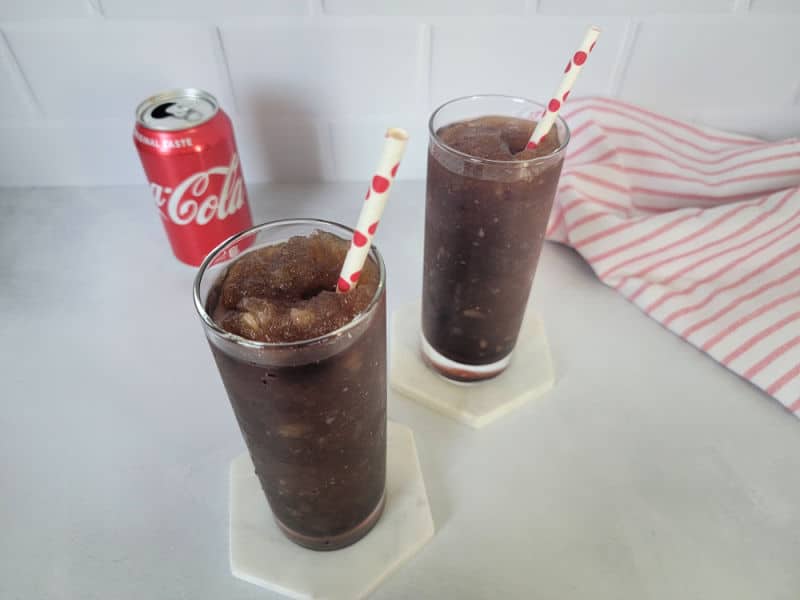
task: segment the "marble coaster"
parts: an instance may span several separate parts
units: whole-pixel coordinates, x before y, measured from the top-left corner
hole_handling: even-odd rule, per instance
[[[509,367],[497,377],[482,382],[462,383],[449,380],[429,368],[422,360],[420,346],[420,308],[416,305],[408,305],[394,312],[392,317],[390,383],[394,389],[428,407],[449,417],[475,428],[480,428],[527,402],[544,394],[554,386],[555,378],[550,353],[542,321],[536,312],[528,308]]]
[[[232,575],[291,598],[304,599],[326,598],[331,600],[363,598],[420,549],[434,535],[434,527],[412,431],[405,426],[389,421],[387,435],[387,495],[384,513],[372,531],[354,545],[335,551],[323,552],[304,549],[285,538],[275,523],[247,452],[232,460],[230,468],[230,560]]]

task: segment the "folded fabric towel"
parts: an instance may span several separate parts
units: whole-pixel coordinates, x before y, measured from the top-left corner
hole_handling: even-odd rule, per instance
[[[770,142],[684,123],[614,99],[590,98],[572,100],[562,113],[573,132],[547,234],[548,239],[571,246],[590,264],[599,278],[664,326],[771,395],[796,414],[800,414],[800,148],[798,139]]]

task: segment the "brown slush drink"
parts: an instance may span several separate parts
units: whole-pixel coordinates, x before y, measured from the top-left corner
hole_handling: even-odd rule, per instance
[[[385,274],[380,255],[372,248],[357,287],[343,295],[334,291],[352,231],[334,224],[311,220],[275,222],[242,233],[255,237],[252,250],[233,260],[225,260],[224,246],[213,252],[201,268],[195,292],[211,349],[260,481],[278,525],[293,542],[314,549],[336,549],[357,541],[375,525],[383,509],[386,471],[386,371]],[[238,243],[235,237],[227,245]]]
[[[508,364],[521,326],[558,183],[569,133],[561,118],[535,149],[525,149],[536,122],[532,118],[541,112],[541,106],[526,100],[500,96],[476,96],[451,101],[432,113],[427,178],[422,315],[423,356],[431,367],[451,379],[466,381],[486,379],[502,372]]]

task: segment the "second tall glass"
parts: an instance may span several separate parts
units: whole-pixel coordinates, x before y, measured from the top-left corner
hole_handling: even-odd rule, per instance
[[[570,134],[566,124],[559,116],[555,125],[559,145],[549,153],[523,160],[491,160],[460,151],[446,144],[439,136],[443,128],[457,122],[484,117],[509,117],[532,120],[542,113],[543,106],[530,100],[498,95],[483,95],[455,99],[439,107],[430,117],[425,229],[422,319],[422,350],[426,363],[448,378],[464,381],[474,381],[496,376],[508,366],[520,329],[537,265]]]

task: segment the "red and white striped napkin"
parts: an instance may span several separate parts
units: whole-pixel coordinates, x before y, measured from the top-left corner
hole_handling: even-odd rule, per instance
[[[616,100],[589,98],[572,100],[562,112],[573,132],[546,237],[577,249],[605,284],[616,289],[652,318],[771,395],[800,417],[800,152],[800,140],[769,142],[685,123]]]

